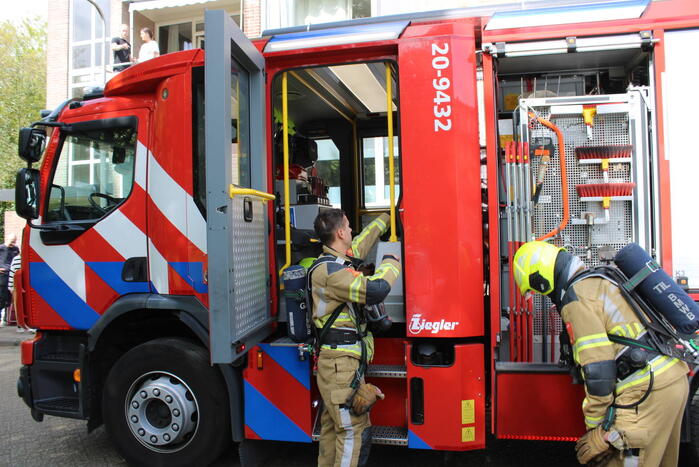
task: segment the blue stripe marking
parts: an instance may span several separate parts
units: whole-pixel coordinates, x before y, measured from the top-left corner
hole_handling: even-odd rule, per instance
[[[106,283],[120,295],[132,293],[140,293],[149,292],[149,287],[147,282],[127,282],[122,280],[122,272],[125,262],[85,262],[89,267]]]
[[[30,284],[47,304],[53,308],[72,328],[85,330],[88,329],[96,322],[100,315],[88,305],[74,292],[70,288],[46,263],[36,262],[30,262]]]
[[[563,7],[553,7],[534,9],[516,10],[497,12],[493,15],[492,19],[499,18],[508,18],[527,17],[537,15],[549,15],[567,13],[583,12],[589,10],[603,12],[610,9],[633,7],[646,7],[651,0],[620,0],[601,3],[596,3],[577,5],[570,5]]]
[[[431,450],[433,449],[411,430],[408,430],[408,447],[415,449],[426,449]]]
[[[263,351],[267,354],[308,390],[310,390],[310,358],[303,361],[298,359],[299,351],[297,347],[278,347],[267,344],[259,344]]]
[[[208,293],[208,285],[204,283],[203,274],[203,266],[201,262],[168,262],[169,266],[185,281],[191,286],[192,286],[197,293]]]
[[[247,381],[245,381],[244,392],[244,397],[245,423],[258,435],[263,439],[270,440],[304,442],[308,443],[312,442],[311,437],[302,430],[290,419]]]
[[[409,21],[401,21],[399,22],[381,23],[337,28],[298,32],[272,36],[269,42],[274,42],[298,40],[302,40],[321,37],[327,37],[340,36],[354,34],[362,34],[380,32],[397,32],[399,35],[407,26]]]

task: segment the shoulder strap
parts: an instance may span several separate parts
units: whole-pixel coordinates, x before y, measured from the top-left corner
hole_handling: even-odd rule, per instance
[[[647,341],[647,339],[640,340],[611,334],[607,334],[608,339],[612,342],[623,345],[628,346],[633,346],[642,348],[652,352],[659,352],[650,345]]]
[[[582,272],[572,278],[568,286],[587,277],[600,277],[610,282],[616,286],[642,325],[646,328],[647,334],[643,340],[638,340],[608,335],[610,341],[623,345],[641,347],[674,358],[678,358],[687,362],[696,362],[696,357],[686,344],[663,316],[646,303],[633,287],[628,287],[629,282],[635,282],[636,275],[631,281],[619,269],[609,266],[599,266]],[[651,270],[651,264],[641,270],[647,270]],[[674,344],[680,344],[686,352]]]
[[[331,262],[335,262],[338,258],[332,255],[328,254],[323,254],[315,260],[309,269],[307,275],[306,289],[307,305],[309,310],[312,310],[311,306],[312,304],[312,296],[311,292],[312,286],[312,273],[322,264]]]
[[[605,270],[600,267],[594,267],[596,268],[584,269],[573,275],[563,289],[567,292],[568,289],[581,280],[592,277],[599,277],[607,280],[617,285],[616,283],[610,275],[605,273]]]
[[[318,346],[322,345],[324,337],[325,337],[328,331],[346,305],[347,304],[343,303],[335,308],[333,312],[328,319],[318,334],[317,338],[318,340]],[[317,328],[312,324],[315,330]]]
[[[312,315],[313,311],[312,304],[312,274],[321,264],[338,261],[340,258],[330,254],[324,254],[317,258],[316,260],[309,269],[307,277],[306,292],[306,302],[307,309],[311,315],[311,327],[318,343],[318,347],[322,346],[322,341],[330,328],[346,305],[345,303],[340,304],[339,306],[335,308],[330,316],[323,326],[320,332],[318,332],[316,327],[312,320]]]

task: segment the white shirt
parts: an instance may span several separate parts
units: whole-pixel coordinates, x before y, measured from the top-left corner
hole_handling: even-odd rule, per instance
[[[151,41],[143,43],[139,51],[139,55],[138,60],[139,62],[143,62],[148,60],[154,58],[159,55],[159,49],[158,44],[155,40],[151,40]]]
[[[13,259],[10,266],[9,270],[8,283],[8,289],[13,292],[14,286],[14,276],[16,272],[21,266],[21,254],[17,254]]]

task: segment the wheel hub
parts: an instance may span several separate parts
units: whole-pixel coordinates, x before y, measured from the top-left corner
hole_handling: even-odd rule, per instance
[[[143,375],[133,384],[126,401],[125,413],[129,427],[135,438],[150,449],[160,451],[173,451],[181,449],[192,438],[191,434],[196,430],[198,417],[198,405],[196,399],[185,383],[174,375],[163,372],[156,372]]]

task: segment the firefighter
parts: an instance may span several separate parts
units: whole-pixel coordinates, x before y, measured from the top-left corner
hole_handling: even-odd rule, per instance
[[[322,414],[318,466],[361,466],[367,463],[371,442],[371,432],[368,410],[378,398],[384,397],[376,386],[364,383],[361,372],[373,358],[373,338],[360,312],[361,306],[381,303],[389,293],[391,286],[400,274],[400,261],[394,256],[386,254],[372,275],[365,275],[358,271],[359,258],[364,258],[377,240],[387,229],[389,217],[385,213],[369,223],[357,237],[352,240],[352,230],[343,211],[339,209],[324,209],[315,219],[314,228],[323,245],[322,262],[310,272],[313,320],[322,341],[318,358],[317,384],[324,403]]]
[[[550,297],[563,319],[576,364],[580,366],[585,385],[586,396],[582,406],[587,431],[576,444],[577,459],[582,464],[617,466],[627,465],[676,466],[678,462],[681,422],[689,388],[686,376],[689,370],[685,363],[649,350],[639,364],[632,365],[631,347],[613,343],[608,337],[616,335],[641,341],[646,332],[630,305],[623,297],[616,285],[602,277],[587,277],[576,281],[574,276],[586,269],[582,261],[565,250],[545,242],[533,241],[524,244],[516,253],[513,264],[515,279],[522,293],[537,292]]]

